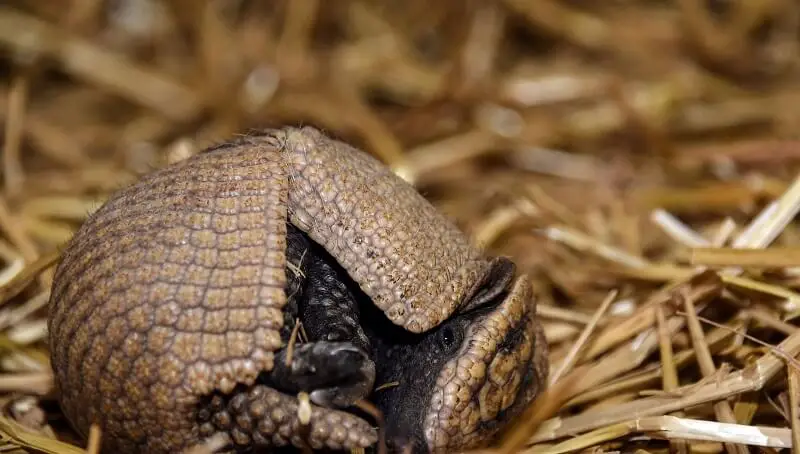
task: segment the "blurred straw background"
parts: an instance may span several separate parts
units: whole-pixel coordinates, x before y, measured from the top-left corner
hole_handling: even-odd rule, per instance
[[[800,205],[800,4],[795,0],[608,0],[603,2],[555,0],[337,0],[251,1],[237,0],[5,0],[0,8],[0,120],[3,124],[0,199],[0,452],[96,453],[97,432],[87,443],[72,435],[53,399],[45,332],[46,302],[58,250],[84,218],[112,192],[144,173],[250,129],[287,124],[311,124],[374,153],[454,219],[485,249],[512,256],[533,278],[551,349],[551,389],[491,447],[496,452],[778,452],[800,439],[798,354],[800,350],[800,230],[794,220]]]

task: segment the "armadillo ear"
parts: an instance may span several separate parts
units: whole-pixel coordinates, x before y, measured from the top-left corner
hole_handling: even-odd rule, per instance
[[[459,308],[459,312],[468,311],[489,304],[508,289],[512,281],[516,271],[516,264],[506,257],[495,257],[490,260],[488,271],[473,289],[472,296],[468,298],[464,305]]]

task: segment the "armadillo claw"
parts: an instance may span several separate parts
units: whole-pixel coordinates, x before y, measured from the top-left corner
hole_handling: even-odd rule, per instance
[[[228,398],[214,396],[206,411],[201,411],[201,435],[208,436],[216,432],[227,433],[235,448],[276,447],[283,447],[291,444],[297,448],[310,447],[314,449],[348,450],[369,447],[378,440],[377,431],[364,419],[342,411],[311,405],[311,414],[307,420],[301,422],[300,403],[296,397],[285,394],[263,385],[255,385]]]
[[[284,365],[289,351],[285,349],[278,352],[268,382],[279,390],[292,393],[303,391],[309,392],[313,402],[319,406],[341,408],[353,405],[356,401],[366,398],[373,386],[375,378],[375,365],[366,352],[349,342],[338,342],[319,341],[297,345],[293,350],[290,365]]]

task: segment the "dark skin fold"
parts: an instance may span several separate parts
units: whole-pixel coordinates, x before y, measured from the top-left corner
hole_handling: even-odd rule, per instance
[[[491,368],[492,361],[520,350],[521,345],[531,346],[534,341],[529,312],[504,329],[497,329],[491,319],[508,296],[515,270],[511,261],[499,260],[478,291],[464,308],[438,327],[421,334],[412,333],[393,323],[374,305],[327,252],[307,238],[304,233],[289,225],[287,255],[289,266],[289,301],[291,308],[287,313],[287,330],[293,328],[296,313],[311,341],[319,345],[348,344],[351,349],[330,350],[334,357],[326,357],[323,349],[316,355],[303,353],[306,370],[328,371],[310,378],[278,368],[271,373],[283,377],[283,381],[273,379],[273,386],[284,391],[296,391],[297,383],[303,383],[304,390],[318,389],[310,384],[323,386],[327,401],[352,402],[354,396],[373,384],[365,374],[351,372],[369,370],[364,357],[374,366],[376,390],[368,397],[383,413],[389,452],[430,452],[430,436],[426,437],[426,428],[430,433],[436,426],[431,424],[434,396],[443,394],[442,372],[475,344],[496,342],[478,367]],[[522,407],[537,391],[543,372],[531,354],[514,361],[520,372],[517,378],[518,387],[500,388],[481,393],[482,387],[473,386],[467,393],[468,399],[483,411],[492,405],[492,395],[512,397],[517,403],[506,407],[493,416],[470,426],[471,436],[481,433],[491,434]],[[481,337],[487,326],[494,329],[492,336]],[[362,351],[364,355],[358,355],[353,349]]]

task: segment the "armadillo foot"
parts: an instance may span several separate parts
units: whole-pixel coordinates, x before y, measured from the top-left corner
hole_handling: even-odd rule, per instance
[[[256,385],[230,396],[215,395],[206,407],[199,412],[201,436],[207,437],[219,432],[228,434],[234,449],[238,451],[246,451],[255,448],[270,448],[292,446],[299,448],[309,447],[313,449],[346,450],[370,447],[378,440],[377,431],[366,421],[354,415],[342,411],[310,405],[310,416],[302,414],[298,399],[263,385]]]
[[[348,342],[338,342],[318,341],[310,343],[299,344],[294,347],[289,365],[285,364],[289,349],[282,349],[276,355],[273,369],[268,376],[269,383],[277,389],[292,394],[304,391],[309,393],[312,401],[320,406],[344,408],[367,396],[371,390],[375,379],[375,365],[365,351]]]

